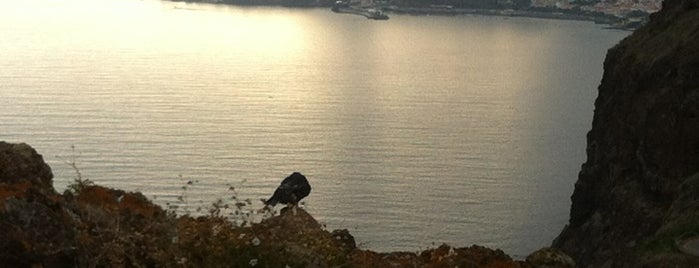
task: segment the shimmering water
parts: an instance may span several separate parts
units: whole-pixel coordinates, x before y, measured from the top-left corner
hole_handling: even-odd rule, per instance
[[[0,140],[30,143],[54,169],[56,188],[62,191],[76,175],[67,163],[73,155],[84,177],[103,185],[142,192],[160,204],[176,201],[186,180],[198,181],[186,189],[187,203],[194,208],[230,195],[228,185],[235,186],[241,198],[256,200],[268,197],[283,177],[296,170],[306,174],[314,187],[305,207],[330,229],[347,227],[363,247],[378,250],[416,250],[444,242],[457,246],[479,244],[502,249],[518,258],[549,243],[567,222],[570,195],[585,153],[585,133],[590,127],[594,100],[606,50],[627,34],[585,22],[477,16],[393,16],[387,21],[372,21],[358,16],[334,14],[326,9],[247,8],[131,0],[1,1],[0,7]]]

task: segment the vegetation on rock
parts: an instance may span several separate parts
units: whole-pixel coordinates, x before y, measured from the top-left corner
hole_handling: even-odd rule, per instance
[[[295,213],[283,208],[279,215],[269,217],[258,223],[238,225],[219,213],[198,217],[178,216],[152,203],[141,194],[107,188],[89,183],[82,179],[76,180],[79,186],[60,194],[53,189],[50,169],[36,151],[26,144],[11,144],[0,142],[0,235],[0,262],[6,267],[247,267],[510,267],[531,267],[527,262],[513,260],[501,251],[478,246],[455,248],[445,245],[418,253],[399,252],[380,253],[358,248],[351,234],[346,230],[328,231],[302,208]]]

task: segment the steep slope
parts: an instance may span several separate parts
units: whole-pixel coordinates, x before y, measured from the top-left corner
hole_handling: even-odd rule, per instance
[[[669,231],[666,226],[676,224],[670,209],[690,182],[680,185],[699,171],[699,0],[666,0],[661,11],[652,15],[649,23],[609,50],[604,66],[604,73],[596,103],[592,129],[588,134],[587,160],[582,167],[573,195],[569,224],[553,244],[572,256],[581,267],[591,265],[636,266],[628,260],[644,261],[643,254],[652,254],[644,245]],[[689,218],[683,228],[699,230],[699,217]],[[666,253],[675,254],[674,249],[669,248]]]

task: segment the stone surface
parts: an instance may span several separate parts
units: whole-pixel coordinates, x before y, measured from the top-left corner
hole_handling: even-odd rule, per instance
[[[569,256],[560,250],[558,249],[547,247],[548,248],[543,248],[532,253],[526,257],[526,262],[530,265],[535,268],[572,268],[576,267],[574,260]]]
[[[699,48],[699,0],[666,0],[663,5],[663,10],[651,16],[651,21],[609,51],[604,66],[604,73],[596,102],[592,129],[588,134],[587,160],[583,165],[573,194],[569,223],[552,245],[568,253],[582,267],[621,263],[613,260],[627,260],[641,240],[654,236],[659,229],[667,223],[669,210],[678,197],[683,181],[699,170]]]
[[[30,146],[24,143],[14,144],[0,141],[0,183],[14,183],[22,181],[31,181],[43,187],[52,189],[52,181],[53,175],[49,166],[43,161],[43,157],[39,154]]]

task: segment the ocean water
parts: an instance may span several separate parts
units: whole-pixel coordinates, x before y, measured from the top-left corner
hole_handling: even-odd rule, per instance
[[[308,177],[314,189],[303,206],[329,229],[348,228],[361,247],[381,251],[414,251],[443,243],[459,246],[478,244],[501,249],[518,258],[549,244],[567,222],[571,191],[585,157],[585,135],[590,126],[605,51],[628,34],[588,22],[478,16],[422,16],[392,15],[389,21],[374,21],[321,9],[258,8],[132,0],[31,0],[0,2],[0,140],[29,143],[39,151],[54,170],[54,186],[61,192],[77,176],[69,163],[74,160],[83,177],[105,186],[142,192],[160,205],[175,204],[193,214],[220,198],[227,200],[234,194],[259,208],[286,175],[298,170]]]

